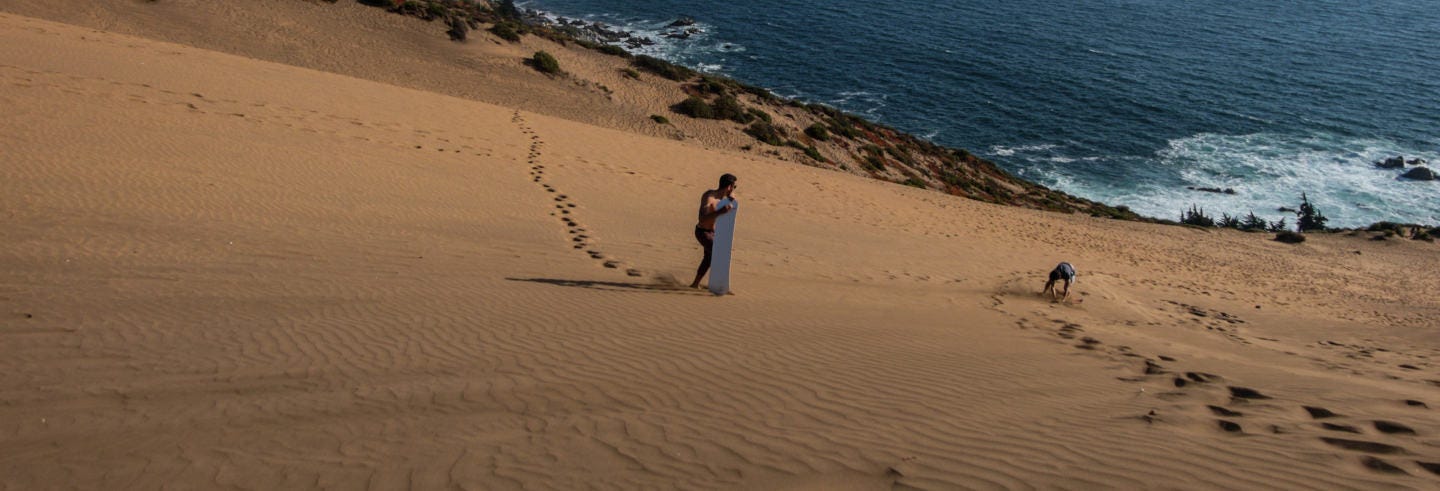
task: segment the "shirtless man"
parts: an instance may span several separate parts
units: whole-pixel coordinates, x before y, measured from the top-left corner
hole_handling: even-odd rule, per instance
[[[1074,268],[1067,262],[1062,262],[1053,270],[1049,273],[1049,277],[1042,294],[1049,293],[1053,301],[1057,293],[1055,287],[1056,281],[1064,280],[1064,287],[1062,301],[1068,300],[1071,285],[1075,280],[1076,273]]]
[[[733,198],[732,194],[736,186],[736,177],[728,173],[720,176],[718,189],[708,190],[702,194],[698,214],[698,220],[694,234],[696,239],[703,247],[703,259],[699,266],[691,288],[699,288],[700,282],[710,268],[712,257],[712,251],[715,234],[715,222],[719,216],[729,212],[733,206],[729,204],[717,209],[719,202],[726,198]]]

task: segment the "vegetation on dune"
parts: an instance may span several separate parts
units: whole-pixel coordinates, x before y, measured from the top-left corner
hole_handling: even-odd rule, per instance
[[[490,28],[489,31],[502,39],[513,43],[515,42],[519,42],[521,38],[520,34],[515,24],[508,22],[499,22]]]
[[[676,81],[686,81],[696,76],[696,72],[688,68],[683,67],[658,58],[644,55],[636,55],[632,61],[633,65],[637,68],[668,79]]]
[[[530,66],[543,73],[554,75],[562,73],[558,60],[552,55],[544,51],[537,51],[529,61]]]
[[[784,133],[782,129],[763,121],[758,121],[753,123],[743,131],[760,141],[773,146],[779,146],[784,145]]]
[[[822,123],[817,122],[808,127],[805,131],[807,135],[816,140],[823,141],[828,141],[830,137],[827,127]]]

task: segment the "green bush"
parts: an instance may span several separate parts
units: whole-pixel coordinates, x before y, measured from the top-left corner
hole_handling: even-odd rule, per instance
[[[747,123],[755,118],[748,114],[738,100],[732,96],[724,95],[716,99],[712,106],[714,119],[721,119],[732,120],[741,123]]]
[[[702,93],[719,95],[723,95],[727,93],[726,87],[723,81],[714,77],[706,75],[701,77],[701,80],[695,84],[695,89]]]
[[[883,172],[886,170],[884,159],[874,154],[869,154],[864,157],[865,168],[878,173]]]
[[[816,140],[824,141],[828,141],[830,136],[828,129],[823,123],[815,123],[806,129],[805,133]]]
[[[633,56],[623,48],[619,46],[611,45],[602,45],[599,49],[599,51],[605,54],[627,58]]]
[[[680,114],[686,115],[693,118],[710,119],[715,119],[714,109],[702,99],[696,96],[692,96],[673,106],[672,110]]]
[[[763,121],[757,121],[746,128],[745,132],[760,141],[775,146],[780,146],[784,144],[783,135],[780,129],[770,124]]]
[[[669,120],[665,116],[657,115],[651,115],[650,118],[657,123],[662,125],[669,124]]]
[[[692,70],[654,57],[643,55],[637,55],[633,60],[633,64],[638,68],[671,80],[680,81],[684,81],[694,77],[697,73]]]
[[[922,189],[928,189],[928,187],[924,181],[915,177],[909,177],[902,183],[905,185]]]
[[[1274,239],[1275,240],[1283,243],[1296,244],[1304,242],[1307,238],[1302,234],[1286,230],[1278,232]]]
[[[488,29],[498,37],[509,42],[520,42],[520,34],[514,25],[508,22],[501,22]]]
[[[622,74],[627,77],[637,80],[639,80],[640,76],[639,72],[635,70],[630,68],[622,69]]]
[[[815,147],[811,146],[806,146],[803,150],[806,155],[811,158],[817,161],[824,162],[828,161]]]
[[[448,9],[443,5],[439,3],[429,3],[426,7],[428,15],[434,18],[445,17],[448,13]]]
[[[558,61],[550,54],[544,51],[537,51],[530,61],[532,67],[543,73],[554,75],[562,73]]]

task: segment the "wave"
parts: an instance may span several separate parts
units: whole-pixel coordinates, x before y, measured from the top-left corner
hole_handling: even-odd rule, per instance
[[[1272,220],[1292,215],[1278,210],[1282,207],[1295,208],[1304,193],[1330,220],[1331,227],[1358,227],[1381,221],[1440,223],[1440,183],[1412,181],[1398,178],[1401,171],[1375,168],[1374,162],[1398,155],[1440,163],[1439,152],[1382,139],[1348,138],[1325,132],[1301,136],[1266,133],[1235,135],[1203,133],[1169,141],[1143,164],[1124,163],[1128,166],[1147,165],[1151,178],[1119,183],[1097,179],[1093,168],[1068,167],[1064,164],[1085,163],[1085,158],[1032,154],[1026,163],[1035,168],[1031,176],[1058,189],[1114,205],[1125,205],[1144,215],[1175,219],[1181,210],[1195,204],[1212,214],[1242,215],[1251,212]],[[1194,191],[1187,187],[1234,189],[1234,195]],[[1020,149],[998,148],[996,153],[1025,156]]]

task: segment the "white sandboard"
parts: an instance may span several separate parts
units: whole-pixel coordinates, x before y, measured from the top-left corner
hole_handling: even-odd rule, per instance
[[[715,225],[715,236],[712,248],[712,259],[708,285],[709,291],[716,295],[724,295],[730,291],[730,268],[732,253],[732,249],[738,205],[733,199],[727,198],[717,203],[717,209],[729,205],[733,206],[730,211],[717,217]]]

